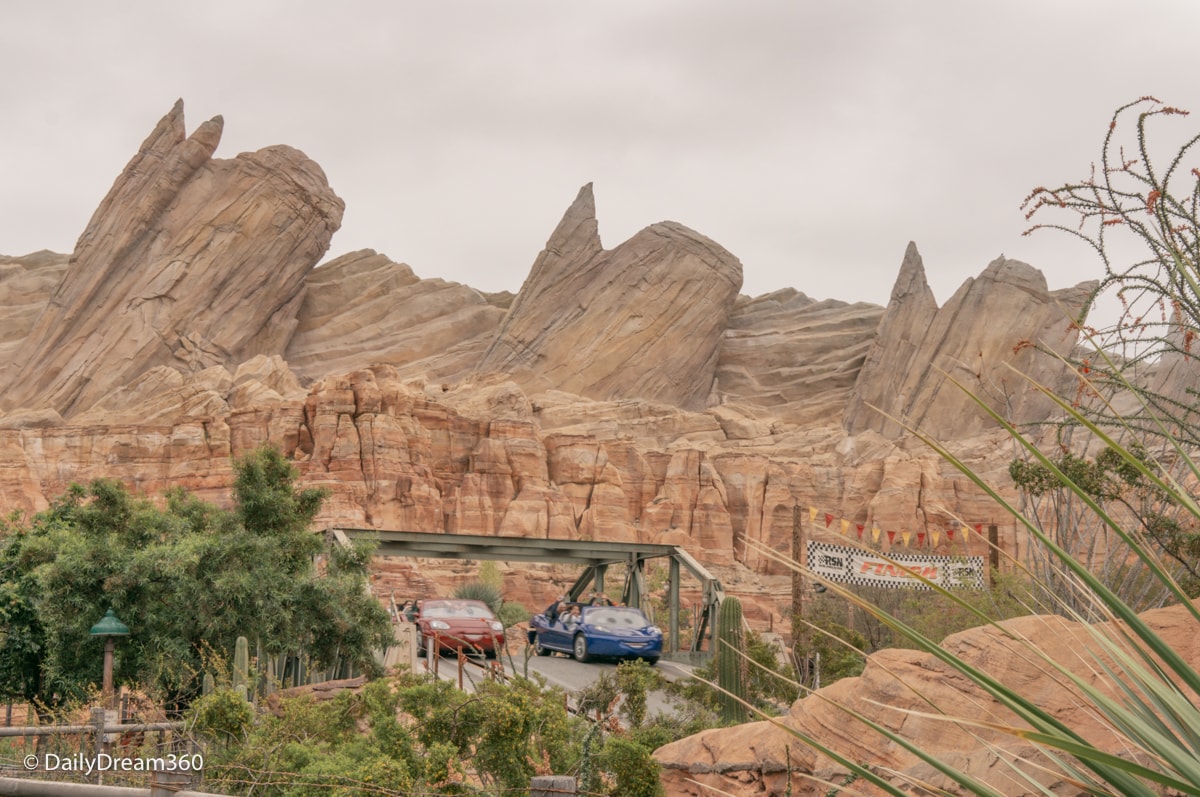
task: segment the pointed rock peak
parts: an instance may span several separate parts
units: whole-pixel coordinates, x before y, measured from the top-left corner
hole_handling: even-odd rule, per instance
[[[894,304],[913,294],[933,296],[927,281],[922,259],[916,246],[915,242],[909,242],[895,283],[890,298],[890,304]]]
[[[595,206],[593,188],[593,182],[588,182],[580,188],[576,198],[568,210],[568,215],[574,215],[585,216],[589,218],[595,218]]]
[[[197,128],[189,138],[202,146],[211,153],[215,151],[223,133],[223,116],[217,115]]]
[[[185,140],[186,136],[183,99],[177,99],[170,111],[162,117],[142,144],[140,150],[145,151],[172,147]]]
[[[548,240],[546,246],[546,252],[567,257],[592,254],[602,251],[598,230],[592,184],[589,182],[582,187]]]

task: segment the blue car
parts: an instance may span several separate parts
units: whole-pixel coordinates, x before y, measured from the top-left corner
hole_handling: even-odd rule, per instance
[[[602,657],[631,659],[638,658],[654,665],[663,652],[663,632],[650,623],[641,610],[633,607],[578,605],[579,614],[574,618],[569,611],[573,606],[566,607],[552,622],[545,614],[535,615],[531,620],[528,635],[529,644],[534,645],[538,655],[547,656],[556,651],[571,655],[580,662]]]

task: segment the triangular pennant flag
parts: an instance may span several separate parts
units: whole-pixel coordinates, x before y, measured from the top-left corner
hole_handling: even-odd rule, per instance
[[[824,518],[827,529],[831,524],[834,518],[831,514],[825,512]]]
[[[924,544],[925,536],[926,536],[925,532],[918,532],[916,536],[917,536],[917,543],[918,547],[922,547]]]
[[[963,526],[961,530],[962,531],[963,541],[966,542],[968,538],[969,532],[969,527]]]
[[[930,533],[932,546],[936,548],[940,541],[940,532],[937,530],[935,530]]]
[[[895,537],[896,533],[894,530],[888,530],[887,534],[889,545],[894,544]]]
[[[902,529],[901,536],[904,546],[908,548],[911,537],[911,532]]]
[[[952,542],[954,538],[954,529],[948,528],[946,531],[947,539]]]
[[[857,538],[861,540],[863,536],[864,532],[864,524],[856,524]]]
[[[977,533],[982,534],[983,525],[984,524],[980,523],[979,524],[975,524],[974,528]]]
[[[872,538],[873,542],[878,543],[880,539],[881,533],[881,529],[877,526],[873,526],[872,531]]]
[[[840,521],[841,529],[841,533],[847,536],[850,525],[848,520],[843,519]]]
[[[815,523],[815,519],[817,514],[817,508],[809,506],[808,510],[810,515],[810,523]]]

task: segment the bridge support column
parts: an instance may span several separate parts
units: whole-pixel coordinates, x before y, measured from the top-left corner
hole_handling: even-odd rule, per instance
[[[679,606],[679,591],[680,569],[679,561],[675,556],[669,557],[668,594],[669,625],[668,638],[668,651],[674,654],[680,650],[679,634],[680,630]]]

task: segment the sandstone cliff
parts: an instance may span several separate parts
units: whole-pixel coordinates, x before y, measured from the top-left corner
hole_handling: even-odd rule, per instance
[[[306,479],[334,488],[326,521],[435,531],[588,536],[686,543],[710,563],[774,572],[742,543],[751,538],[785,550],[790,544],[792,506],[816,506],[852,523],[918,530],[999,518],[989,501],[928,452],[915,449],[869,404],[958,440],[964,455],[987,473],[1003,475],[994,432],[940,381],[939,368],[957,369],[988,391],[1004,379],[1003,363],[1031,366],[1026,339],[1069,343],[1054,302],[1075,303],[1083,287],[1053,293],[1034,269],[1001,258],[939,309],[928,289],[915,245],[906,253],[889,307],[814,300],[795,290],[740,298],[741,264],[718,244],[672,221],[651,225],[612,250],[602,248],[590,184],[572,202],[515,297],[484,295],[468,287],[415,276],[410,268],[372,251],[352,252],[313,269],[340,220],[342,207],[317,165],[287,147],[272,147],[228,161],[212,159],[222,122],[212,119],[187,137],[179,103],[158,125],[117,180],[68,259],[49,253],[0,260],[1,444],[0,509],[39,510],[71,481],[116,474],[152,493],[176,483],[222,500],[232,457],[258,443],[272,441],[302,462]],[[1005,399],[1019,418],[1040,412],[1012,388]]]

